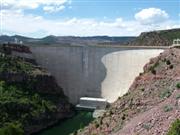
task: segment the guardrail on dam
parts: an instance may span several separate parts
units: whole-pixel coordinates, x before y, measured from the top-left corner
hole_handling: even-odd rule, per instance
[[[108,47],[86,46],[32,46],[31,50],[38,63],[43,67],[50,71],[52,75],[56,78],[58,84],[63,88],[64,92],[69,98],[70,102],[77,104],[80,97],[95,97],[97,98],[102,97],[106,99],[110,102],[114,101],[120,96],[121,96],[127,92],[129,87],[132,83],[134,79],[139,73],[143,71],[143,66],[148,62],[150,58],[159,55],[159,53],[163,51],[163,49],[156,49],[138,48]]]

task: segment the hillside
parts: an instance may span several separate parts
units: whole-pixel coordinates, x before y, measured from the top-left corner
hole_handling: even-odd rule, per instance
[[[93,45],[122,45],[141,46],[168,46],[172,45],[173,39],[179,38],[180,36],[180,29],[170,29],[168,30],[162,30],[158,31],[146,32],[141,33],[138,37],[131,37],[133,36],[128,37],[128,36],[123,37],[119,37],[99,36],[86,37],[66,36],[55,36],[51,35],[43,38],[33,38],[16,35],[14,36],[1,35],[0,38],[0,42],[1,44],[11,42],[9,43],[13,43],[16,38],[19,41],[23,41],[24,44],[29,45],[90,45],[88,46]]]
[[[153,135],[166,135],[170,126],[172,122],[179,118],[180,120],[180,49],[176,48],[172,48],[166,50],[157,57],[151,59],[149,63],[144,66],[144,72],[137,77],[135,79],[133,83],[129,89],[129,92],[122,97],[120,97],[117,101],[110,105],[105,114],[101,117],[92,122],[91,124],[82,130],[79,130],[78,135],[111,135],[109,134],[117,135]],[[180,129],[180,123],[176,129]]]
[[[33,38],[25,37],[17,35],[13,36],[2,35],[1,37],[0,35],[0,42],[1,44],[11,42],[9,43],[13,43],[15,40],[16,38],[18,41],[22,41],[24,44],[29,45],[95,45],[102,44],[100,45],[107,44],[126,44],[131,41],[134,40],[135,37],[118,37],[100,36],[85,37],[67,36],[55,36],[51,35],[43,38]]]
[[[180,38],[180,29],[172,29],[168,30],[164,30],[158,31],[146,32],[140,33],[142,34],[133,41],[129,43],[129,45],[136,46],[168,46],[172,45],[173,41],[173,39],[175,39]]]
[[[31,54],[31,52],[28,47],[23,46],[19,45],[1,45],[0,48],[0,109],[0,135],[21,135],[25,134],[27,135],[41,130],[57,122],[62,119],[69,117],[73,114],[71,104],[69,104],[67,98],[63,93],[62,89],[57,85],[55,79],[46,71],[37,65]]]

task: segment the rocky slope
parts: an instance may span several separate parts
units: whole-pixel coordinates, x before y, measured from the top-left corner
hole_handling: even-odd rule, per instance
[[[136,46],[168,46],[172,45],[173,41],[173,39],[179,38],[180,36],[180,29],[172,29],[168,30],[164,30],[158,31],[146,32],[140,33],[142,34],[133,41],[129,43],[129,45]]]
[[[34,60],[28,47],[20,45],[1,45],[0,48],[0,113],[0,134],[5,135],[13,135],[11,134],[21,135],[25,134],[27,135],[41,130],[57,122],[62,119],[69,117],[73,114],[72,107],[68,102],[67,97],[63,93],[62,89],[58,86],[54,78],[47,72],[36,64],[35,60]]]
[[[121,97],[115,102],[113,103],[103,116],[90,123],[89,126],[78,132],[79,135],[108,135],[112,134],[117,135],[163,135],[167,134],[169,128],[172,122],[180,117],[180,49],[176,48],[172,48],[166,50],[157,57],[151,59],[149,63],[144,66],[144,72],[135,78],[134,82],[131,86],[128,93]]]

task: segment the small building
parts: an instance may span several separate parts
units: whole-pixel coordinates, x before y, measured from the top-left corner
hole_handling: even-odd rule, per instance
[[[180,39],[174,39],[173,41],[173,45],[180,45]]]
[[[76,108],[79,109],[91,109],[89,110],[103,109],[101,110],[105,109],[108,103],[106,99],[100,98],[85,97],[81,97],[78,105],[76,105]]]
[[[178,38],[176,39],[174,39],[173,42],[172,46],[169,47],[171,48],[180,48],[180,39]]]

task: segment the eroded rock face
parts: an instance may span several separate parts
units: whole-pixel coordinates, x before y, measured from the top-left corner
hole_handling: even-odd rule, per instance
[[[171,46],[173,42],[173,39],[179,38],[180,33],[180,29],[173,29],[169,30],[155,31],[150,32],[146,32],[140,33],[142,34],[133,41],[129,43],[129,45],[136,46]]]
[[[3,49],[4,51],[3,52],[7,54],[11,54],[13,52],[11,51],[16,51],[17,52],[31,54],[31,52],[29,48],[29,47],[23,45],[17,44],[3,44]]]
[[[156,32],[151,32],[147,33],[143,33],[137,38],[136,42],[131,43],[136,46],[140,45],[142,41],[143,38],[143,45],[146,46],[150,46],[154,45],[163,46],[163,45],[165,46],[169,46],[173,43],[171,43],[165,38],[160,35]]]
[[[85,135],[98,134],[107,135],[111,134],[120,135],[133,135],[137,134],[142,135],[147,135],[152,134],[157,135],[161,134],[163,135],[167,134],[168,129],[170,125],[175,119],[180,118],[180,108],[178,105],[179,100],[177,95],[180,95],[180,89],[176,86],[180,81],[180,49],[173,48],[167,50],[159,55],[158,57],[151,59],[149,63],[144,66],[144,72],[139,75],[134,81],[130,88],[128,93],[121,97],[115,102],[111,106],[104,115],[104,116],[99,118],[90,124],[82,131],[78,134]]]

